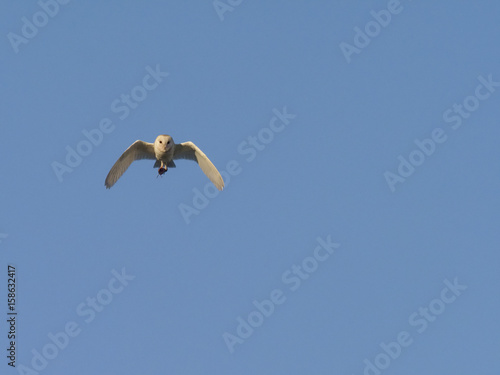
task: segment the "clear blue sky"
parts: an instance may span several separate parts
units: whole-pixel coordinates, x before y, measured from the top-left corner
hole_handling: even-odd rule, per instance
[[[0,111],[1,199],[0,231],[1,307],[2,374],[416,374],[498,374],[499,329],[498,316],[499,255],[500,123],[500,4],[496,2],[370,1],[219,1],[216,10],[212,1],[69,3],[42,2],[4,2],[0,13],[2,34]],[[136,161],[110,191],[104,188],[104,179],[116,159],[136,139],[152,142],[158,134],[170,134],[176,142],[192,141],[200,147],[226,177],[226,188],[217,196],[195,162],[181,161],[159,179],[151,161]],[[7,267],[16,266],[16,369],[8,366]]]

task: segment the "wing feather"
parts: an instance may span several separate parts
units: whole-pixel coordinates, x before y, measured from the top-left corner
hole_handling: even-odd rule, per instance
[[[115,163],[109,172],[106,178],[105,183],[106,188],[111,188],[122,175],[126,171],[133,161],[143,159],[156,159],[154,149],[154,145],[151,143],[144,142],[140,140],[137,140],[125,151]]]
[[[180,144],[176,144],[173,156],[173,159],[185,159],[192,160],[198,163],[200,167],[205,174],[210,180],[217,188],[218,190],[222,190],[224,187],[224,182],[218,170],[209,159],[194,143],[190,142],[185,142]]]

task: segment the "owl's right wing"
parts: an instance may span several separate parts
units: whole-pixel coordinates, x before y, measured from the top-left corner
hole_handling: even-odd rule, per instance
[[[154,145],[151,143],[144,142],[140,140],[137,140],[125,151],[115,163],[109,172],[106,178],[105,183],[106,188],[111,188],[122,175],[126,171],[133,161],[143,159],[152,159],[156,160],[154,149]]]

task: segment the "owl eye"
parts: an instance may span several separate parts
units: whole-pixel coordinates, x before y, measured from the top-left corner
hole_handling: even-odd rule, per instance
[[[167,144],[170,144],[170,141],[168,141]]]
[[[162,142],[160,139],[159,143],[161,144]]]

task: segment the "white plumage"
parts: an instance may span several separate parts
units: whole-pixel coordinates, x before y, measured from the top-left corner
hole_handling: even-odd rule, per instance
[[[106,177],[105,184],[106,188],[110,189],[135,160],[146,159],[156,160],[154,167],[159,167],[159,175],[164,173],[168,170],[168,166],[172,168],[176,166],[173,160],[180,159],[186,159],[196,161],[204,173],[217,188],[218,190],[222,190],[224,186],[223,180],[217,169],[203,152],[192,142],[187,142],[175,144],[171,136],[167,135],[159,135],[153,144],[139,140],[135,141],[120,157],[115,163]]]

